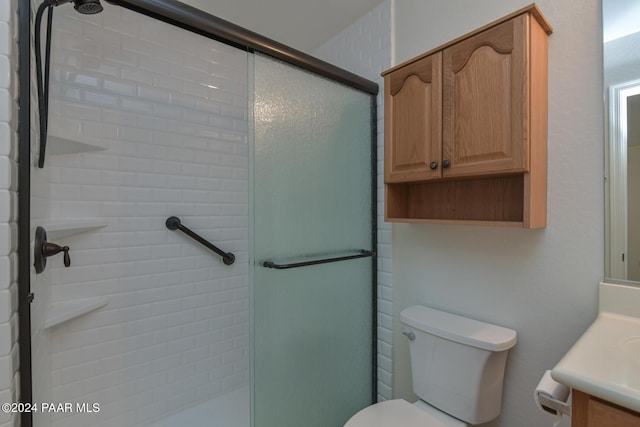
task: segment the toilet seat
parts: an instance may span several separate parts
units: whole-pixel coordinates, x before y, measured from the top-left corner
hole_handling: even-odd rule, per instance
[[[375,404],[363,409],[357,413],[346,423],[344,427],[447,427],[451,426],[403,399],[396,399]]]

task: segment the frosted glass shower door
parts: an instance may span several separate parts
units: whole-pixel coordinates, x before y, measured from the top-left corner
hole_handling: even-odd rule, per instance
[[[255,427],[340,427],[356,412],[372,402],[372,257],[365,257],[330,263],[285,269],[266,268],[263,264],[268,261],[281,265],[320,259],[357,255],[372,249],[371,96],[271,59],[255,55],[254,224],[253,315],[253,421]]]

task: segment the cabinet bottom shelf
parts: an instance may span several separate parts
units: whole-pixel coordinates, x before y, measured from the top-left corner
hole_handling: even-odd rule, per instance
[[[491,221],[469,220],[457,220],[435,219],[405,218],[386,218],[385,221],[395,223],[429,224],[461,225],[474,226],[502,227],[511,228],[523,228],[525,224],[521,221]]]
[[[526,202],[527,195],[525,174],[455,180],[402,183],[386,183],[385,220],[391,222],[457,224],[514,227],[525,227],[526,217]]]

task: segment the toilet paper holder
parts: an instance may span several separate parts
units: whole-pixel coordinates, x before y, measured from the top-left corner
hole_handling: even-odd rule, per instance
[[[564,415],[571,416],[571,405],[565,402],[553,399],[542,393],[538,393],[538,398],[541,408],[546,411],[553,415],[557,415],[559,413]]]

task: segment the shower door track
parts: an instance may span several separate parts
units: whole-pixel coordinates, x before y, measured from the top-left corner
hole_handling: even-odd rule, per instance
[[[117,5],[235,47],[246,50],[251,53],[258,52],[264,54],[371,95],[371,179],[372,249],[377,246],[377,106],[376,97],[379,91],[378,84],[302,52],[195,8],[174,0],[108,0],[109,4]],[[20,402],[32,403],[31,325],[30,316],[30,306],[32,299],[30,279],[31,270],[30,227],[30,161],[31,157],[30,136],[31,114],[30,107],[31,34],[31,0],[18,0],[18,78],[19,82],[18,141],[18,283],[19,344]],[[377,256],[374,252],[372,259],[372,403],[377,399]],[[31,412],[24,412],[20,414],[22,427],[33,427]]]
[[[230,45],[253,52],[259,52],[315,73],[372,95],[377,95],[379,89],[376,83],[273,40],[190,6],[174,0],[109,0],[110,3],[135,11]]]

